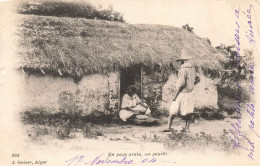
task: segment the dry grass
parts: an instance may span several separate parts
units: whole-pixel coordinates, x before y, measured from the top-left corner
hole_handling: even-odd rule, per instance
[[[78,75],[85,75],[93,73],[104,73],[122,68],[128,67],[134,64],[143,64],[150,67],[158,64],[162,67],[175,69],[179,67],[175,60],[179,57],[181,49],[184,48],[190,56],[195,56],[195,66],[207,71],[219,71],[222,67],[220,64],[221,61],[225,61],[225,57],[214,48],[205,40],[185,30],[169,26],[153,25],[132,25],[110,21],[94,20],[79,18],[69,18],[41,16],[27,15],[19,15],[20,21],[18,24],[19,46],[18,54],[20,55],[21,59],[19,67],[29,70],[35,70],[39,72],[41,68],[48,73],[54,72],[58,74],[58,69],[63,73],[73,76]]]

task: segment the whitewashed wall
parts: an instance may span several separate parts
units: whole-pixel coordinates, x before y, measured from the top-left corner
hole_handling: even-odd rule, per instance
[[[39,108],[41,107],[47,110],[57,112],[63,107],[69,108],[73,110],[79,108],[83,111],[83,115],[87,115],[93,111],[101,111],[101,112],[105,110],[105,106],[108,102],[109,98],[114,98],[118,97],[118,91],[119,73],[110,73],[108,76],[104,75],[97,74],[86,76],[77,84],[70,78],[63,78],[48,76],[43,76],[29,75],[21,72],[19,73],[21,85],[20,95],[21,97],[21,110],[24,110],[32,108]],[[113,99],[110,103],[110,106],[115,105],[118,100]]]
[[[21,110],[26,110],[32,108],[45,108],[45,110],[56,112],[63,110],[60,108],[68,108],[73,111],[82,110],[84,115],[88,115],[93,111],[99,111],[107,113],[106,108],[114,108],[118,104],[119,92],[119,73],[110,73],[109,75],[93,74],[95,75],[85,76],[77,85],[71,78],[63,78],[47,76],[38,76],[25,74],[21,72],[19,73],[21,88],[20,92],[21,104]],[[218,95],[215,83],[216,81],[201,75],[200,76],[200,82],[195,87],[193,93],[195,101],[195,108],[200,108],[207,107],[218,108],[217,104],[218,100]],[[172,101],[173,96],[175,93],[175,88],[177,76],[171,73],[168,80],[162,87],[162,98],[161,105],[159,109],[168,110]]]
[[[192,91],[195,101],[195,108],[201,108],[205,107],[218,108],[217,101],[218,103],[218,95],[216,87],[216,80],[213,80],[202,75],[199,75],[200,79],[200,81],[194,88],[193,93]],[[171,74],[169,77],[169,78],[165,84],[163,85],[162,92],[162,100],[161,109],[169,109],[172,102],[173,97],[176,91],[175,86],[176,86],[177,76],[178,75]]]

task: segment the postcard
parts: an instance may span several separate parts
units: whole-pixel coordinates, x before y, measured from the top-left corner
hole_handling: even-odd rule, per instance
[[[260,2],[256,0],[185,0],[33,0],[2,0],[0,6],[0,166],[27,166],[31,165],[48,166],[117,166],[121,165],[144,166],[224,166],[228,165],[245,166],[259,166],[260,136],[259,88],[260,22]]]

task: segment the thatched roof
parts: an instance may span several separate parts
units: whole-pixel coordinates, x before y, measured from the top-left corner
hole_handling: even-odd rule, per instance
[[[218,71],[222,68],[220,63],[225,57],[209,44],[206,40],[199,37],[194,34],[179,28],[169,26],[155,25],[131,25],[112,21],[92,20],[80,18],[67,18],[29,15],[19,15],[20,19],[18,26],[19,43],[18,52],[21,58],[19,65],[20,68],[40,71],[41,68],[44,71],[58,72],[65,73],[69,75],[85,75],[93,73],[101,72],[113,71],[121,68],[125,68],[135,64],[142,64],[147,66],[158,65],[162,67],[172,67],[177,69],[180,65],[175,61],[180,55],[181,49],[184,48],[186,52],[195,57],[195,66],[204,70],[213,71]]]

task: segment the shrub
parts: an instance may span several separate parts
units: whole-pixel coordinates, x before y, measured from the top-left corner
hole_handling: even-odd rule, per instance
[[[97,136],[103,136],[104,134],[102,130],[94,129],[93,128],[93,124],[89,122],[89,123],[86,124],[83,128],[83,134],[85,138],[88,138],[93,139],[91,138],[97,139]]]
[[[34,126],[32,129],[33,132],[32,133],[30,136],[35,137],[37,137],[50,134],[50,132],[48,128],[48,127],[40,125],[36,125],[38,126]]]
[[[62,140],[66,139],[71,138],[71,128],[67,126],[68,127],[63,127],[59,128],[56,132],[57,136],[57,138]]]
[[[44,107],[32,107],[34,108],[29,108],[24,112],[20,113],[21,117],[21,119],[24,123],[29,124],[44,124],[48,123],[49,120],[51,116],[50,115],[48,112],[48,109]]]
[[[102,7],[97,8],[90,4],[91,3],[83,2],[66,2],[54,0],[55,1],[45,0],[41,0],[37,1],[35,0],[33,1],[25,2],[20,5],[17,12],[21,14],[30,14],[48,16],[69,17],[74,17],[92,19],[96,19],[107,20],[112,21],[125,22],[123,16],[120,12],[114,11],[112,6],[110,6],[106,9],[102,9]]]
[[[196,114],[196,118],[200,117],[201,118],[205,119],[206,120],[223,120],[225,118],[221,111],[220,110],[212,108],[206,107],[204,108],[197,109],[194,111],[198,114]]]
[[[238,90],[237,83],[240,83],[241,87],[241,102],[244,102],[250,100],[250,97],[249,92],[246,88],[247,84],[248,84],[249,80],[251,80],[253,72],[250,68],[250,65],[254,64],[253,63],[253,52],[247,49],[244,50],[244,55],[237,56],[237,52],[231,49],[235,49],[235,45],[229,46],[226,47],[223,43],[221,46],[216,47],[218,50],[227,56],[228,60],[226,63],[223,63],[224,69],[225,69],[222,75],[220,82],[217,87],[218,92],[220,99],[224,97],[237,100],[238,93],[237,90]],[[241,53],[242,54],[242,50]]]

